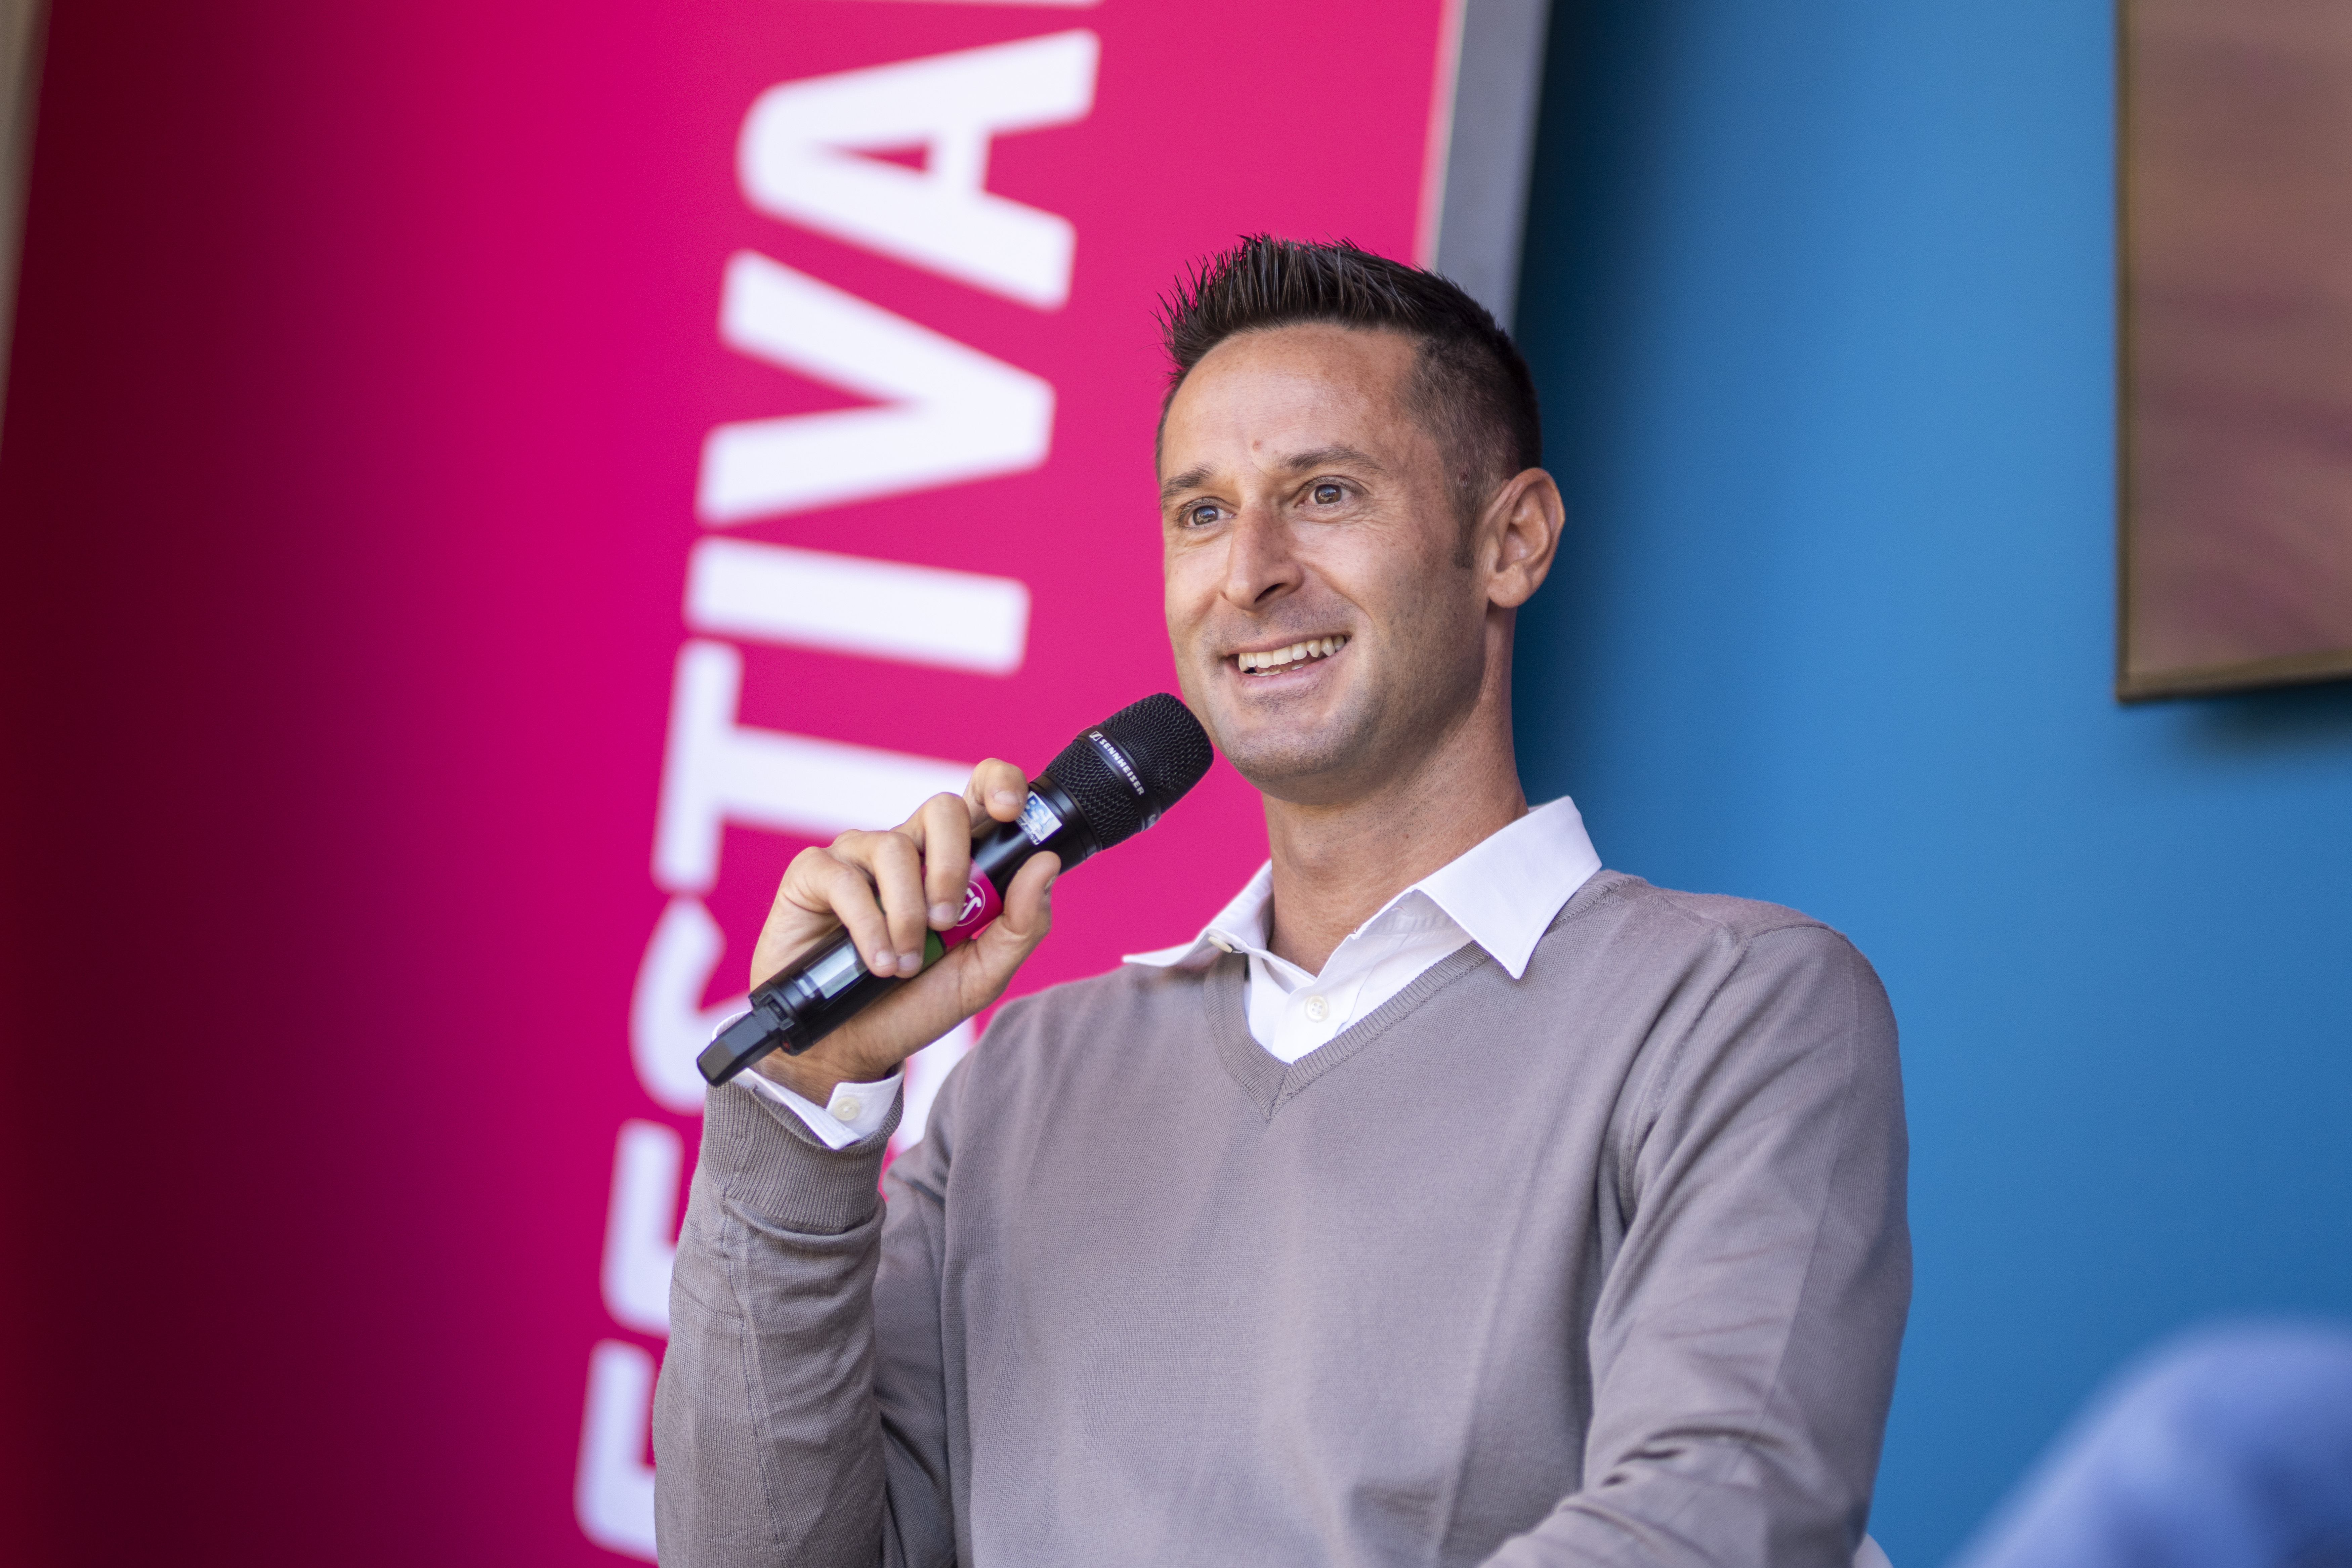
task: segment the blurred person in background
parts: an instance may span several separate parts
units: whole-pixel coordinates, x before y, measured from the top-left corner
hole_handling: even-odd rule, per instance
[[[2251,1322],[2217,1327],[2185,1336],[2118,1378],[2022,1487],[1957,1568],[2352,1568],[2352,1331],[2321,1323]]]

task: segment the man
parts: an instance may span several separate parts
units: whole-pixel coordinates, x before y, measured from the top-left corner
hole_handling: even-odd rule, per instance
[[[1255,239],[1213,260],[1170,304],[1166,337],[1177,368],[1159,436],[1168,629],[1187,703],[1265,801],[1270,863],[1193,943],[1009,1004],[938,1095],[925,1139],[874,1189],[905,1057],[996,997],[1049,926],[1050,857],[1024,868],[996,923],[809,1052],[712,1093],[678,1257],[655,1432],[662,1559],[672,1565],[1251,1563],[1843,1565],[1861,1541],[1909,1289],[1904,1134],[1892,1016],[1870,968],[1839,936],[1786,909],[1665,891],[1601,868],[1570,802],[1528,811],[1515,770],[1508,710],[1513,618],[1549,570],[1562,523],[1526,366],[1490,316],[1444,280],[1355,250]],[[975,826],[1017,815],[1025,781],[994,761],[893,832],[854,833],[793,861],[752,963],[758,980],[844,924],[877,973],[914,973],[927,930],[953,922]]]

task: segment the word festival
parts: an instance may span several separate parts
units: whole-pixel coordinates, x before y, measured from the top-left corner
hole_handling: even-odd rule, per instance
[[[723,261],[718,337],[733,353],[870,401],[870,406],[719,424],[705,438],[694,495],[702,535],[685,562],[684,640],[676,660],[650,871],[667,901],[648,939],[629,1007],[628,1036],[638,1080],[656,1105],[683,1117],[700,1113],[705,1088],[693,1058],[742,1000],[702,1005],[725,942],[704,900],[716,883],[728,825],[824,840],[849,827],[895,820],[932,793],[961,791],[971,765],[740,723],[746,641],[999,676],[1017,670],[1025,653],[1031,591],[1021,580],[747,541],[722,531],[744,523],[1024,471],[1046,461],[1055,410],[1055,387],[1040,377],[749,248]],[[752,210],[1041,311],[1068,300],[1076,235],[1069,219],[991,193],[985,184],[994,138],[1085,120],[1093,109],[1101,44],[1093,31],[1070,31],[780,83],[759,95],[745,116],[737,148],[736,180]],[[645,1459],[656,1362],[638,1344],[615,1337],[592,1348],[575,1498],[579,1525],[601,1547],[649,1559],[654,1555],[653,1471]],[[665,1337],[684,1141],[668,1123],[631,1117],[619,1127],[601,1269],[602,1298],[614,1324],[647,1339]],[[901,1143],[919,1140],[931,1093],[971,1040],[968,1024],[910,1061]],[[920,147],[920,168],[873,155]]]

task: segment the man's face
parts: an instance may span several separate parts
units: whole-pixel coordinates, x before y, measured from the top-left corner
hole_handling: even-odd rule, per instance
[[[1302,803],[1336,804],[1357,798],[1422,762],[1475,704],[1485,667],[1487,597],[1461,548],[1463,527],[1443,447],[1404,405],[1417,346],[1402,334],[1313,324],[1228,338],[1198,363],[1167,411],[1160,456],[1167,623],[1184,694],[1230,761],[1269,795]]]

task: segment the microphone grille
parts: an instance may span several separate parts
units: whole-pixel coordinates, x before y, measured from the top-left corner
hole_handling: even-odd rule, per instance
[[[1150,826],[1206,774],[1214,754],[1205,730],[1175,696],[1158,692],[1123,709],[1076,737],[1045,770],[1077,806],[1099,848],[1108,848]]]

